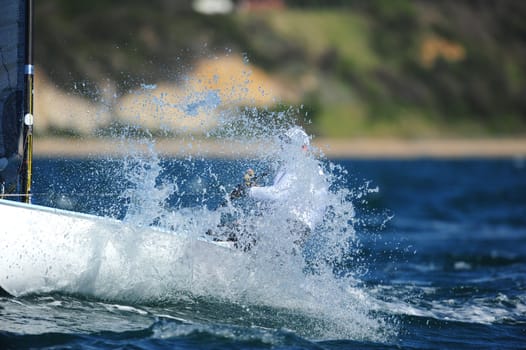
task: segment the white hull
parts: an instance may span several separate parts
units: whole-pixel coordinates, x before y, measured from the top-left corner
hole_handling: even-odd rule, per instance
[[[208,287],[225,282],[225,275],[230,273],[229,266],[238,266],[242,254],[219,244],[149,227],[132,227],[117,220],[16,202],[0,200],[0,287],[12,295],[17,296],[32,293],[61,292],[93,295],[104,298],[159,298],[176,290],[180,292],[205,293]]]

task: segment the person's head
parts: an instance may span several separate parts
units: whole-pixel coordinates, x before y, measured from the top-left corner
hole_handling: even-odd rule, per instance
[[[310,144],[310,139],[309,137],[302,128],[296,126],[289,129],[285,132],[284,137],[283,139],[286,144],[289,144],[300,147],[305,150],[307,150]]]

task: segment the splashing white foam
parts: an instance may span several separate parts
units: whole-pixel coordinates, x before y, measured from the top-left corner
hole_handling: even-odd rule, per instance
[[[276,137],[284,128],[269,129],[268,139],[276,143],[261,151],[254,163],[272,173],[284,163],[302,176],[287,200],[261,203],[247,198],[238,201],[230,201],[216,209],[208,207],[207,196],[211,191],[204,184],[204,178],[218,178],[223,169],[213,169],[209,166],[199,169],[192,165],[186,167],[193,174],[173,175],[170,184],[159,180],[163,167],[152,146],[146,154],[124,160],[124,170],[131,185],[122,195],[128,199],[129,207],[124,220],[139,227],[155,226],[196,239],[209,230],[217,230],[225,216],[235,218],[237,231],[248,234],[248,240],[243,242],[243,236],[238,236],[238,243],[251,243],[249,251],[236,250],[234,254],[218,255],[188,250],[185,254],[192,265],[192,276],[181,284],[180,274],[163,265],[164,280],[157,284],[158,291],[136,291],[135,298],[161,296],[162,300],[178,300],[182,294],[217,299],[243,305],[264,305],[279,309],[292,310],[319,322],[299,331],[323,338],[351,337],[358,339],[383,339],[393,334],[393,328],[381,317],[371,315],[376,301],[360,285],[358,272],[348,270],[337,276],[334,271],[336,265],[352,254],[356,243],[355,233],[352,224],[354,213],[349,190],[342,183],[344,174],[339,174],[326,161],[315,156],[315,150],[305,155],[280,143]],[[324,186],[327,190],[322,197],[326,205],[326,211],[322,221],[315,226],[303,246],[298,245],[302,233],[296,230],[297,216],[288,208],[313,205],[319,197],[313,196],[314,187]],[[174,206],[167,205],[169,196],[185,196],[187,191],[193,191],[201,201],[186,203],[180,201]],[[139,266],[130,258],[139,270],[142,265],[158,265],[163,262],[143,260]],[[120,289],[117,281],[109,282],[113,291]],[[173,161],[183,163],[192,163],[193,157]],[[247,143],[255,143],[259,135],[247,139]]]

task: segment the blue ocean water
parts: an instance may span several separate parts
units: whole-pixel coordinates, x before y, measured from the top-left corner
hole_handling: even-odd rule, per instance
[[[355,212],[351,218],[356,238],[351,251],[334,266],[330,274],[312,285],[287,287],[286,293],[297,302],[294,308],[278,302],[283,296],[263,295],[259,300],[223,298],[212,295],[175,294],[163,299],[142,301],[129,298],[110,300],[93,295],[56,292],[18,297],[1,296],[0,301],[0,349],[72,349],[81,348],[104,349],[130,348],[137,349],[355,349],[513,349],[526,348],[526,163],[523,159],[507,159],[379,160],[340,159],[331,161],[345,178],[341,185],[346,187]],[[122,160],[88,159],[36,159],[35,164],[34,203],[119,218],[125,215],[130,198],[122,195],[130,185],[130,180],[115,178]],[[215,209],[222,204],[225,189],[233,188],[251,160],[194,159],[190,161],[163,160],[159,183],[177,178],[180,185],[177,196],[169,196],[166,206]],[[339,310],[343,314],[333,319],[306,312],[301,303],[310,303],[312,289],[322,306],[321,311],[335,312],[347,297],[358,301],[357,309]],[[352,275],[352,286],[346,287],[347,275]],[[262,293],[276,290],[260,285]],[[205,177],[194,174],[212,174],[204,185]],[[323,295],[325,281],[328,293]]]

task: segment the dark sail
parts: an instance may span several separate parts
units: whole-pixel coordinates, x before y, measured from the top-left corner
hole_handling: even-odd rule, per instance
[[[24,197],[25,179],[26,175],[23,170],[24,154],[27,147],[27,137],[24,122],[25,116],[29,114],[32,135],[32,99],[29,95],[32,90],[32,77],[33,73],[31,45],[29,32],[31,17],[28,13],[31,6],[29,1],[0,0],[0,60],[0,187],[0,196],[12,193],[19,194]],[[28,74],[32,76],[28,85]]]

